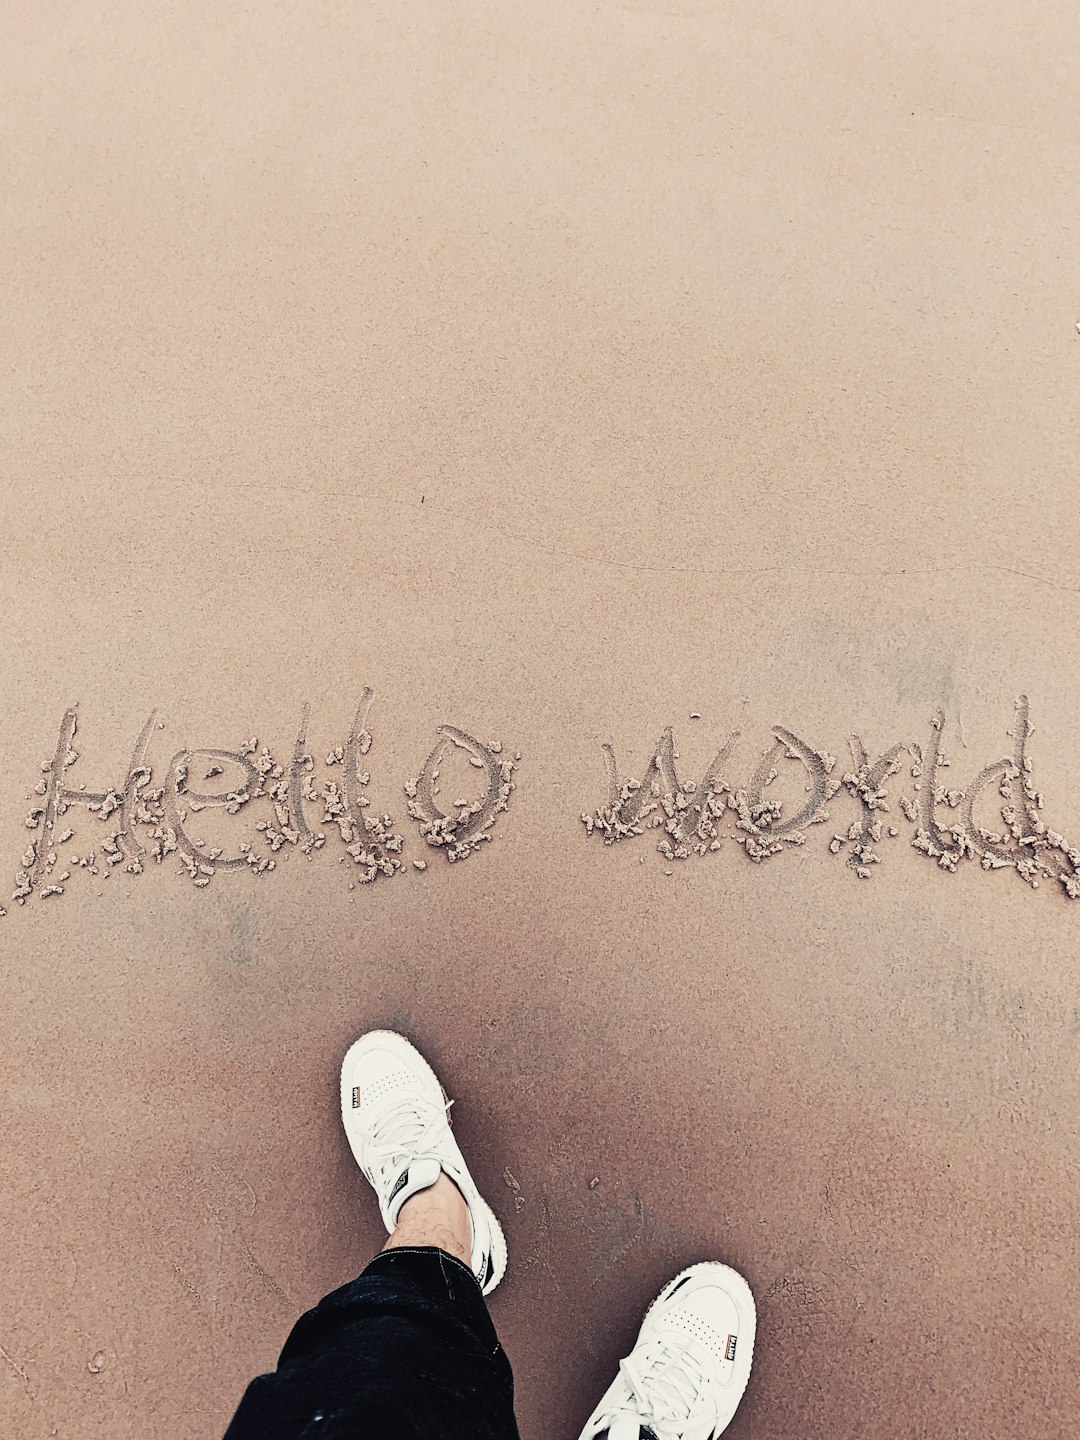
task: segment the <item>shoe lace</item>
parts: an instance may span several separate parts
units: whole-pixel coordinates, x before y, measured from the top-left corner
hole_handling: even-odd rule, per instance
[[[445,1117],[454,1101],[448,1101],[443,1108],[415,1098],[409,1098],[389,1107],[375,1123],[365,1157],[372,1171],[380,1171],[389,1166],[399,1168],[402,1160],[409,1160],[435,1152],[438,1133],[445,1123]]]
[[[662,1337],[657,1337],[620,1362],[620,1371],[628,1387],[637,1412],[643,1420],[682,1426],[700,1416],[702,1403],[708,1393],[711,1368],[692,1341],[681,1340],[676,1347]]]

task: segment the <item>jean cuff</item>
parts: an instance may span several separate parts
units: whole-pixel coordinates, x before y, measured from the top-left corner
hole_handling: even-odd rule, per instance
[[[465,1297],[454,1287],[465,1284],[466,1290],[483,1298],[480,1283],[471,1268],[462,1261],[439,1247],[402,1246],[382,1251],[371,1260],[361,1273],[403,1276],[428,1285],[437,1280],[445,1286],[448,1297],[453,1300]]]

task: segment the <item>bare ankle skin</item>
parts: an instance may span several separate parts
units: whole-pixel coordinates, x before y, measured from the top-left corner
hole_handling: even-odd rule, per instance
[[[436,1246],[467,1264],[471,1264],[472,1228],[467,1204],[456,1185],[445,1174],[441,1174],[435,1184],[411,1197],[401,1208],[396,1227],[383,1249],[406,1247]]]

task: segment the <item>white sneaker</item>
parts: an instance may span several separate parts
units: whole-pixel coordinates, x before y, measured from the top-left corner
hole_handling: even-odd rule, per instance
[[[756,1323],[755,1303],[746,1281],[726,1265],[708,1262],[694,1265],[670,1281],[647,1312],[631,1355],[620,1362],[620,1371],[583,1430],[581,1440],[608,1434],[609,1440],[713,1440],[727,1428],[745,1392],[751,1369]]]
[[[468,1206],[472,1223],[472,1268],[485,1294],[491,1293],[505,1272],[507,1256],[505,1238],[495,1215],[479,1193],[451,1131],[447,1113],[451,1104],[429,1064],[405,1038],[390,1031],[372,1031],[355,1042],[347,1052],[341,1069],[341,1109],[345,1131],[355,1159],[376,1192],[387,1231],[392,1234],[401,1208],[410,1197],[434,1184],[442,1171],[458,1186]]]

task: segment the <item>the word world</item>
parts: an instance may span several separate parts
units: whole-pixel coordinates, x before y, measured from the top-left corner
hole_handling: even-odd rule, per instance
[[[680,780],[672,730],[664,731],[642,778],[622,780],[612,746],[602,746],[608,773],[608,803],[580,817],[589,835],[599,835],[609,845],[659,830],[657,849],[667,861],[681,861],[717,852],[725,838],[733,839],[756,864],[806,843],[808,828],[829,821],[828,804],[843,787],[859,806],[857,819],[830,837],[830,852],[843,853],[857,876],[868,880],[881,862],[880,844],[901,834],[897,825],[888,823],[891,810],[888,782],[902,769],[901,755],[909,755],[913,795],[898,797],[903,819],[916,827],[910,844],[951,873],[972,860],[986,870],[1010,868],[1035,889],[1042,880],[1057,882],[1069,898],[1080,898],[1080,852],[1041,819],[1044,797],[1034,786],[1028,746],[1032,731],[1026,695],[1016,701],[1010,754],[984,766],[964,788],[950,788],[941,774],[951,764],[941,748],[946,715],[940,710],[932,717],[927,744],[900,742],[872,759],[858,736],[851,736],[852,769],[835,777],[836,760],[779,725],[773,728],[773,739],[744,788],[727,778],[738,733],[732,733],[699,782]],[[782,802],[766,795],[785,759],[799,763],[806,775],[806,799],[794,814],[784,816]],[[999,818],[993,828],[980,823],[979,811],[991,794],[997,797]]]

